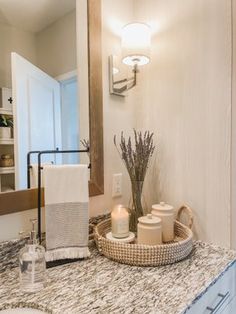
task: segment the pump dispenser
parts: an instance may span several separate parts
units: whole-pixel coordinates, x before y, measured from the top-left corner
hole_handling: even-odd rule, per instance
[[[30,220],[32,224],[32,229],[30,233],[30,237],[29,244],[36,244],[38,243],[37,238],[35,227],[35,225],[37,221],[37,219],[32,219]]]
[[[20,269],[20,287],[22,291],[31,293],[36,292],[40,290],[44,287],[45,283],[45,271],[46,267],[45,256],[45,251],[44,247],[38,244],[37,235],[35,228],[36,219],[31,219],[32,227],[30,234],[30,238],[28,242],[23,249],[21,249],[19,257]]]

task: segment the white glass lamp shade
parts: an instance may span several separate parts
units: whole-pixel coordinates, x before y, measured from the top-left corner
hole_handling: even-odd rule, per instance
[[[131,23],[124,26],[122,30],[122,60],[124,64],[132,66],[136,65],[140,66],[149,63],[150,59],[150,46],[151,36],[150,27],[143,23]]]

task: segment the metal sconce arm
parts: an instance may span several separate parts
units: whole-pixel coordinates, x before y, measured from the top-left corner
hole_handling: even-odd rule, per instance
[[[109,59],[109,76],[110,90],[110,94],[117,95],[123,97],[125,97],[125,93],[124,95],[123,93],[133,88],[137,83],[137,78],[138,68],[136,64],[133,69],[134,70],[132,70],[134,74],[133,77],[131,77],[115,81],[114,77],[113,68],[113,56],[110,56]],[[126,83],[121,87],[116,87],[116,85],[123,84],[121,83]]]

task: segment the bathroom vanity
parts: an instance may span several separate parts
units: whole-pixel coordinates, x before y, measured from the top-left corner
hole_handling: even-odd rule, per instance
[[[100,255],[92,242],[90,243],[91,258],[70,264],[47,269],[47,286],[41,291],[34,294],[22,293],[19,289],[19,270],[17,266],[16,259],[12,259],[12,253],[8,245],[3,246],[0,255],[6,257],[0,261],[4,267],[0,275],[0,309],[16,307],[26,307],[39,309],[48,313],[62,314],[79,313],[135,313],[178,314],[182,313],[193,314],[207,314],[214,313],[231,314],[235,313],[236,307],[235,299],[236,289],[236,252],[201,242],[195,242],[193,252],[189,258],[175,264],[161,267],[133,267],[114,262]],[[17,245],[15,241],[12,245],[15,253],[17,250]]]
[[[232,314],[236,312],[236,293],[235,289],[236,279],[236,265],[234,262],[226,271],[222,273],[220,277],[214,284],[207,287],[205,292],[196,299],[194,304],[185,312],[189,314],[208,313],[213,313]]]

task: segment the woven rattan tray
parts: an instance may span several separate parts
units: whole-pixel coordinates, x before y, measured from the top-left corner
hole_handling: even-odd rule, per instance
[[[112,260],[122,263],[135,266],[157,266],[171,264],[180,261],[185,258],[191,253],[193,246],[193,233],[187,226],[176,220],[174,225],[175,237],[174,241],[160,245],[151,246],[147,245],[142,245],[134,243],[133,244],[116,242],[106,239],[106,234],[111,231],[111,219],[107,219],[99,223],[94,230],[94,237],[97,247],[101,254]],[[181,213],[185,210],[188,215],[189,219],[189,225],[191,228],[193,220],[191,209],[186,206],[182,206],[178,212],[177,219],[179,219]]]

